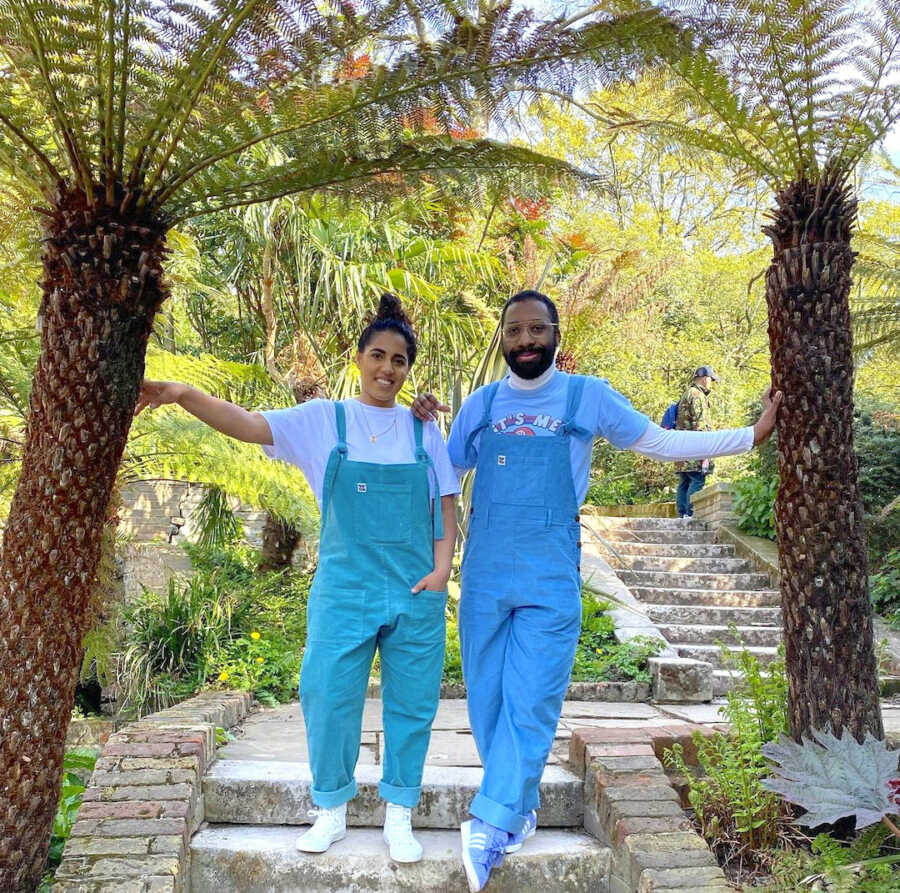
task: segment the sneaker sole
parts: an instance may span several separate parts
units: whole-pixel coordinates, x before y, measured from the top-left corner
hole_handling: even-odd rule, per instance
[[[394,855],[393,851],[391,850],[391,846],[386,834],[383,833],[383,841],[388,847],[390,857],[392,861],[402,864],[412,864],[421,861],[424,855],[424,851],[422,851],[414,858],[400,858]]]
[[[517,844],[508,845],[505,850],[505,854],[510,854],[515,853],[521,850],[525,842],[534,836],[536,832],[536,828],[532,828],[525,836],[522,842]]]
[[[346,835],[346,830],[337,836],[332,837],[331,841],[322,849],[309,849],[302,846],[299,840],[295,846],[298,851],[314,854],[324,853],[335,843],[343,839]]]
[[[468,883],[470,893],[477,893],[482,889],[468,852],[470,839],[471,821],[463,822],[460,829],[462,840],[462,860]]]

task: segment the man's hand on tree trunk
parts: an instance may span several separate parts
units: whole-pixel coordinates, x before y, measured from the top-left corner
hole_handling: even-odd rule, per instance
[[[754,447],[766,441],[774,430],[778,408],[782,402],[783,396],[782,391],[777,391],[773,396],[771,387],[769,387],[762,396],[762,402],[763,410],[759,418],[753,427],[754,433]]]

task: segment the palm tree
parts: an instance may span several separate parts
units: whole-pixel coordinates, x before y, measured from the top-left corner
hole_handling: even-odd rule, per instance
[[[900,90],[896,78],[900,48],[900,3],[890,0],[864,5],[836,0],[730,0],[677,3],[683,22],[705,38],[698,54],[676,60],[670,68],[673,90],[694,120],[687,125],[671,121],[644,122],[663,134],[719,154],[766,182],[775,195],[765,232],[774,248],[766,279],[773,386],[785,393],[778,421],[779,488],[776,503],[791,729],[795,738],[830,724],[837,732],[846,727],[860,740],[867,732],[882,737],[861,502],[853,440],[853,356],[849,297],[854,253],[852,245],[857,206],[850,176],[857,165],[900,116]]]
[[[199,4],[163,0],[0,0],[0,168],[10,175],[25,204],[38,204],[43,230],[41,349],[31,393],[21,476],[5,529],[0,577],[0,768],[3,810],[0,814],[0,888],[10,891],[35,888],[43,868],[59,786],[65,733],[109,496],[130,426],[154,316],[166,296],[166,231],[200,213],[254,204],[304,190],[397,190],[411,177],[472,183],[486,172],[509,174],[545,161],[529,151],[453,137],[477,104],[480,119],[512,111],[512,90],[526,95],[545,85],[570,93],[577,76],[607,78],[640,60],[640,47],[664,32],[653,9],[616,20],[593,10],[567,20],[542,21],[503,2],[372,0],[359,7],[342,0],[213,0]],[[253,148],[275,145],[286,160],[273,168]]]

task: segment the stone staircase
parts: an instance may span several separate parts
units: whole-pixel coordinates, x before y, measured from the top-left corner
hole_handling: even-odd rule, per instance
[[[726,693],[733,683],[733,673],[723,664],[721,643],[736,652],[743,646],[764,664],[774,659],[782,634],[779,591],[772,589],[767,574],[756,572],[748,560],[736,557],[733,546],[716,543],[715,534],[701,521],[658,518],[623,518],[588,516],[587,525],[612,546],[615,555],[598,543],[595,548],[615,570],[620,579],[640,602],[665,639],[681,657],[705,661],[714,666],[716,696]]]
[[[357,766],[358,794],[348,808],[348,835],[324,854],[312,855],[297,852],[294,841],[303,829],[295,826],[309,822],[311,776],[306,762],[218,759],[202,782],[206,824],[191,838],[191,893],[229,893],[233,891],[270,891],[371,893],[388,890],[409,893],[448,893],[468,890],[460,860],[459,823],[468,817],[468,806],[481,778],[480,767],[426,765],[421,802],[413,816],[417,834],[425,849],[425,859],[414,865],[400,865],[390,861],[380,832],[385,810],[376,788],[382,770],[379,765]],[[582,779],[561,765],[547,765],[542,784],[541,832],[493,874],[490,889],[495,893],[544,893],[549,890],[603,893],[609,889],[609,849],[583,830],[584,796]]]

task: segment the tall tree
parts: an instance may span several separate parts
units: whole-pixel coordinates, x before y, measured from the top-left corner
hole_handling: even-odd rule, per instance
[[[862,4],[849,0],[730,0],[675,3],[685,22],[705,38],[702,51],[671,66],[672,86],[693,122],[649,121],[661,132],[722,155],[764,180],[775,194],[765,231],[774,250],[765,278],[773,386],[785,393],[778,420],[779,488],[776,503],[791,729],[795,738],[830,724],[838,733],[845,728],[860,739],[868,732],[882,737],[861,502],[853,440],[853,354],[849,297],[857,203],[850,174],[900,116],[900,86],[896,85],[900,52],[900,4],[893,0]]]
[[[504,2],[374,0],[358,5],[337,0],[0,0],[0,164],[31,203],[39,202],[44,231],[40,356],[31,393],[22,472],[6,526],[0,568],[0,850],[0,889],[14,891],[35,888],[43,868],[59,788],[65,734],[109,496],[133,414],[153,318],[167,294],[165,233],[171,226],[199,213],[265,201],[303,190],[394,189],[404,177],[473,179],[488,170],[505,171],[540,161],[532,152],[449,137],[477,104],[479,116],[509,112],[516,97],[545,85],[569,94],[577,77],[609,77],[634,63],[643,36],[661,34],[653,8],[618,20],[593,10],[570,20],[543,21]],[[252,148],[276,143],[286,161],[273,168]],[[437,122],[439,134],[421,136],[423,119]]]

